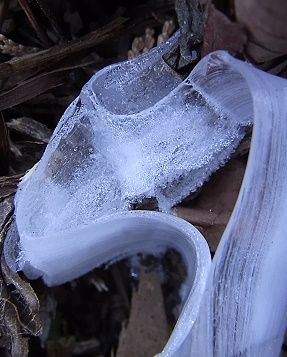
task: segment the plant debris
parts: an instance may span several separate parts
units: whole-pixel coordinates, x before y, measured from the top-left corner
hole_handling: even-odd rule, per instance
[[[25,282],[17,273],[13,273],[7,266],[2,254],[4,240],[8,230],[12,222],[13,207],[13,198],[19,177],[13,177],[9,178],[4,178],[0,179],[0,243],[1,263],[0,286],[0,304],[1,310],[0,333],[0,353],[5,351],[11,351],[12,356],[28,356],[28,338],[24,335],[40,335],[41,330],[41,326],[38,313],[39,309],[39,303],[36,295],[29,283]]]
[[[190,201],[187,199],[180,205],[174,209],[176,214],[180,217],[188,221],[197,227],[206,239],[209,245],[211,252],[215,253],[218,244],[228,222],[238,196],[246,166],[246,157],[233,158],[222,168],[214,174],[201,190],[197,197],[194,198]]]
[[[206,55],[211,52],[218,50],[226,50],[230,52],[235,55],[242,54],[247,40],[247,35],[244,29],[244,27],[235,22],[230,21],[228,17],[224,15],[221,11],[217,10],[214,5],[210,3],[207,8],[207,17],[206,24],[204,32],[203,44],[201,52],[202,57]]]
[[[275,0],[271,2],[267,0],[260,0],[262,1],[252,0],[245,1],[239,0],[234,1],[235,14],[237,21],[247,29],[248,33],[248,40],[246,49],[246,53],[254,62],[259,63],[264,62],[287,55],[287,30],[286,23],[287,11],[286,2],[283,0]]]
[[[119,357],[131,356],[146,357],[155,355],[157,353],[161,352],[169,336],[170,332],[165,313],[162,293],[160,280],[158,274],[154,272],[147,273],[141,268],[138,290],[133,293],[131,305],[131,310],[128,324],[121,332],[119,345],[116,356]],[[145,340],[145,344],[141,342]]]

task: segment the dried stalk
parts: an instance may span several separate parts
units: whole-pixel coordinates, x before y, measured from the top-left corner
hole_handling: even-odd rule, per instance
[[[52,44],[46,33],[38,21],[30,5],[29,1],[25,0],[18,0],[20,5],[25,13],[28,19],[35,31],[37,35],[41,41],[44,46],[44,47],[48,47]]]

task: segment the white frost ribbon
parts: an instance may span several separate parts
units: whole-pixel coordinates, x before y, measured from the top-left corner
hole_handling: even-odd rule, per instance
[[[186,264],[188,273],[185,285],[190,290],[187,295],[182,292],[185,302],[181,315],[161,356],[231,357],[236,356],[279,356],[287,319],[287,284],[286,273],[287,241],[286,215],[287,209],[287,92],[286,81],[263,72],[219,50],[202,59],[184,82],[166,65],[162,58],[177,41],[177,34],[171,41],[133,60],[110,66],[97,73],[83,89],[79,97],[65,112],[41,160],[33,172],[20,184],[16,197],[16,222],[20,238],[18,267],[31,277],[42,276],[47,285],[56,285],[78,277],[99,265],[138,252],[158,253],[166,246],[179,250]],[[205,240],[193,226],[174,216],[156,212],[128,211],[129,205],[145,197],[156,197],[162,210],[168,210],[203,183],[213,171],[225,162],[244,135],[245,128],[254,120],[252,143],[246,173],[236,205],[212,263]]]

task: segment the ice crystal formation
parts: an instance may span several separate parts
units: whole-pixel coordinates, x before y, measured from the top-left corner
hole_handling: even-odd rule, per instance
[[[225,162],[244,134],[244,129],[251,118],[234,116],[227,110],[218,106],[198,91],[193,82],[193,73],[184,82],[167,65],[162,58],[163,54],[169,50],[175,40],[136,59],[108,67],[96,74],[84,87],[79,97],[72,103],[63,116],[41,160],[30,178],[23,183],[17,196],[17,228],[26,236],[33,237],[44,236],[88,225],[100,216],[128,208],[131,203],[138,201],[145,197],[156,197],[162,210],[168,210],[203,183],[215,169]],[[220,86],[224,86],[223,80]]]
[[[231,357],[236,356],[278,356],[287,320],[287,282],[283,275],[287,253],[285,213],[287,209],[287,166],[286,81],[262,72],[222,51],[215,52],[202,59],[186,79],[182,80],[164,61],[163,57],[178,41],[176,34],[169,42],[135,59],[107,67],[93,76],[64,114],[40,162],[21,184],[16,196],[16,221],[20,239],[18,265],[29,276],[42,276],[48,285],[60,284],[83,274],[98,265],[138,251],[160,252],[164,246],[171,246],[180,251],[187,265],[188,276],[185,286],[185,304],[177,324],[161,356]],[[251,150],[247,170],[237,203],[211,266],[209,254],[205,241],[198,231],[186,222],[167,214],[151,212],[129,212],[130,205],[146,197],[156,197],[161,210],[167,211],[202,184],[221,165],[225,162],[243,137],[246,129],[253,120],[254,125]]]

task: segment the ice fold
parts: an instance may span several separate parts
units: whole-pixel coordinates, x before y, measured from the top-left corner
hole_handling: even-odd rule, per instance
[[[30,178],[22,184],[16,198],[18,229],[22,236],[31,237],[46,236],[88,225],[98,217],[120,210],[126,210],[130,204],[140,200],[144,197],[156,197],[162,210],[167,211],[205,181],[213,171],[226,161],[244,135],[246,125],[250,124],[251,118],[234,115],[196,90],[191,75],[183,81],[162,59],[162,55],[169,51],[177,40],[176,36],[170,42],[138,58],[108,67],[99,72],[84,86],[79,97],[72,103],[63,116],[42,158]]]
[[[62,117],[42,158],[35,169],[20,185],[16,197],[16,221],[20,239],[19,268],[28,274],[42,276],[49,285],[59,284],[83,274],[99,264],[140,251],[159,253],[165,246],[172,246],[181,252],[188,267],[187,285],[190,289],[181,316],[161,356],[231,357],[236,356],[278,356],[287,320],[287,282],[284,276],[287,249],[285,215],[287,208],[287,169],[286,80],[269,75],[219,50],[202,59],[188,77],[182,81],[161,58],[178,42],[177,34],[169,42],[133,60],[110,66],[97,73],[84,87],[80,95],[70,106]],[[156,197],[162,210],[167,210],[199,186],[221,165],[227,160],[244,135],[245,129],[254,120],[254,125],[251,150],[246,173],[237,203],[210,269],[205,294],[202,298],[209,268],[209,255],[203,238],[192,226],[172,216],[153,212],[128,212],[129,205],[146,197]]]
[[[214,258],[201,311],[192,332],[192,344],[188,355],[212,357],[233,356],[279,356],[287,322],[287,279],[283,276],[286,270],[287,236],[286,218],[287,204],[287,187],[286,183],[287,173],[286,157],[287,151],[287,84],[286,80],[263,72],[246,63],[237,60],[223,52],[216,52],[203,59],[194,71],[194,77],[201,92],[212,97],[215,102],[243,116],[253,113],[254,124],[251,147],[247,168],[237,202]],[[218,81],[224,79],[225,90],[213,91]],[[246,94],[242,96],[238,95],[238,89]]]

